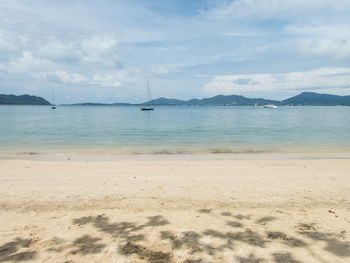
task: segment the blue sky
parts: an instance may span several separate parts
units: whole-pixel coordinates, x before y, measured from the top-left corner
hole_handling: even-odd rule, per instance
[[[285,98],[304,91],[311,91],[344,95],[350,95],[350,0],[245,0],[223,1],[176,0],[170,1],[148,0],[138,1],[94,0],[0,0],[0,93],[23,94],[34,94],[50,99],[53,90],[58,103],[70,103],[87,101],[98,102],[143,102],[146,98],[146,83],[149,79],[153,96],[186,99],[207,97],[219,94],[239,94],[251,97]]]

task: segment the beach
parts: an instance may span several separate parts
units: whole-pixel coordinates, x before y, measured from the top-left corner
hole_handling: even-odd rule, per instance
[[[123,1],[113,0],[88,1],[0,0],[0,263],[350,263],[350,0],[321,1],[243,0],[174,0],[170,1],[142,0]]]
[[[289,155],[277,154],[272,156],[243,154],[238,156],[233,154],[211,155],[131,156],[119,157],[72,155],[42,156],[34,154],[3,156],[0,160],[0,262],[165,262],[199,263],[204,262],[308,262],[350,262],[350,161],[348,155]]]

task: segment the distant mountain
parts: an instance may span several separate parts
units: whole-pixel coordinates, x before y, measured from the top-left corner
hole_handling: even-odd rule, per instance
[[[44,99],[40,97],[28,95],[20,95],[18,96],[14,95],[10,95],[0,94],[0,105],[51,105],[51,103]]]
[[[83,103],[67,104],[61,104],[61,106],[128,106],[133,104],[127,103],[115,103],[111,104],[107,103],[99,103],[85,102],[87,103]]]
[[[340,96],[336,95],[322,94],[311,92],[304,92],[298,95],[282,101],[281,104],[284,105],[305,105],[324,106],[330,106],[339,105],[350,106],[350,96]]]
[[[210,98],[205,98],[196,102],[195,103],[199,105],[229,105],[236,106],[253,105],[256,103],[260,105],[267,104],[279,104],[279,101],[262,99],[263,98],[247,98],[243,96],[237,95],[226,95],[228,96],[222,95],[218,95]]]
[[[181,105],[186,103],[186,101],[182,100],[175,99],[171,99],[160,97],[161,98],[151,100],[144,103],[143,104],[161,105]]]
[[[201,100],[199,99],[191,99],[185,102],[189,105],[195,105],[199,104]]]
[[[187,101],[183,100],[173,99],[161,98],[149,101],[142,104],[163,105],[217,105],[234,106],[253,105],[256,103],[260,105],[267,104],[279,104],[279,101],[262,99],[263,98],[247,98],[243,96],[235,95],[218,95],[210,98],[198,99],[192,99]]]
[[[83,103],[67,104],[60,104],[63,106],[98,106],[111,105],[109,104],[101,103],[97,103],[85,102],[87,103]]]
[[[62,104],[72,106],[76,105],[83,106],[119,106],[142,105],[146,104],[159,105],[174,105],[213,106],[252,106],[255,104],[262,105],[269,104],[299,106],[297,105],[324,106],[333,106],[337,105],[350,106],[350,96],[342,96],[326,94],[322,94],[311,92],[304,92],[300,94],[282,101],[273,100],[261,98],[249,98],[238,95],[219,95],[209,98],[184,100],[164,98],[163,97],[139,104],[121,103],[114,103],[110,104],[106,103],[92,103]],[[13,105],[52,105],[48,101],[40,97],[27,95],[20,95],[22,96],[0,94],[0,104]]]
[[[116,106],[129,106],[134,104],[128,103],[114,103],[111,105]]]

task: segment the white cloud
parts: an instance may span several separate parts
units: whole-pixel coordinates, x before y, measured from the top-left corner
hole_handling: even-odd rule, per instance
[[[0,53],[5,52],[11,51],[15,49],[15,48],[11,43],[7,41],[5,36],[0,31]]]
[[[350,59],[350,32],[348,28],[341,25],[324,25],[302,26],[291,25],[284,28],[287,33],[297,36],[296,47],[301,53],[306,54],[329,57],[342,60]]]
[[[58,71],[54,72],[44,72],[37,74],[34,75],[35,77],[38,76],[43,79],[49,79],[53,80],[58,81],[65,84],[76,84],[89,81],[88,80],[88,78],[78,73],[69,73],[62,71]]]
[[[295,35],[301,37],[318,37],[339,38],[348,38],[350,37],[350,33],[348,27],[340,23],[331,25],[327,23],[326,24],[322,23],[316,24],[315,23],[311,25],[294,25],[296,24],[287,25],[284,29],[286,33]]]
[[[49,60],[57,62],[66,62],[70,63],[75,60],[77,60],[79,56],[79,52],[76,52],[78,51],[74,49],[74,47],[72,43],[65,44],[57,40],[51,40],[50,42],[46,43],[39,47],[38,54],[40,56]]]
[[[113,51],[114,52],[117,45],[117,41],[113,38],[109,37],[104,37],[94,36],[90,38],[83,41],[81,45],[82,46],[82,50],[87,54],[87,59],[97,59],[102,56],[104,57],[106,56],[113,55]]]
[[[89,82],[91,83],[89,84],[96,84],[101,86],[110,87],[120,87],[121,85],[121,83],[120,82],[116,80],[114,76],[109,74],[105,74],[101,75],[98,74],[93,76],[93,80]]]
[[[169,69],[166,67],[162,65],[157,65],[159,66],[155,66],[151,67],[150,72],[156,74],[167,74],[169,73]]]
[[[323,38],[321,39],[303,39],[298,41],[298,47],[300,51],[306,54],[312,54],[332,57],[338,59],[350,59],[350,39],[335,39]]]
[[[118,42],[115,38],[111,37],[103,37],[95,35],[89,38],[83,40],[79,45],[79,49],[78,51],[81,55],[82,63],[84,67],[89,67],[93,70],[96,70],[98,68],[106,70],[113,70],[120,67],[120,60],[118,56],[118,51],[117,46]]]
[[[282,92],[287,92],[305,90],[324,91],[344,94],[348,94],[350,90],[350,68],[320,68],[315,70],[303,72],[297,72],[273,74],[246,74],[232,75],[216,76],[208,83],[203,86],[203,95],[230,94],[242,94],[252,92],[265,93]],[[243,82],[240,80],[246,80]]]
[[[209,19],[217,20],[250,18],[254,20],[265,19],[276,16],[283,18],[287,15],[292,16],[299,13],[313,13],[321,9],[328,8],[337,10],[350,6],[349,0],[335,0],[331,1],[327,0],[295,0],[291,1],[281,0],[236,0],[229,3],[225,2],[210,10],[202,13],[203,16]]]
[[[57,71],[53,72],[44,72],[33,74],[32,75],[33,77],[38,78],[42,80],[46,80],[57,81],[64,84],[78,84],[82,83],[92,85],[96,85],[106,87],[120,87],[122,84],[117,80],[117,76],[116,75],[108,74],[96,74],[94,75],[90,78],[81,74],[77,73],[70,73],[62,71]]]
[[[40,46],[37,52],[38,56],[56,63],[78,64],[83,65],[86,67],[90,66],[93,67],[109,67],[113,69],[115,66],[117,58],[117,40],[111,37],[103,37],[95,35],[90,37],[65,43],[57,39],[52,39],[48,42],[45,43]]]
[[[51,62],[45,59],[40,59],[33,57],[32,53],[28,51],[23,51],[21,56],[11,60],[7,66],[7,68],[9,72],[18,73],[28,73],[33,72],[47,68],[52,66]]]
[[[225,2],[225,3],[215,8],[210,10],[204,14],[207,18],[211,19],[220,20],[230,18],[236,19],[254,16],[259,18],[264,17],[270,16],[276,12],[286,10],[298,6],[305,1],[299,0],[290,1],[276,0],[237,0],[230,3]]]
[[[85,76],[79,73],[72,73],[61,71],[54,71],[52,72],[43,72],[31,74],[34,78],[36,78],[41,80],[45,80],[57,82],[64,84],[76,84],[95,85],[103,87],[121,87],[122,85],[119,79],[117,74],[111,75],[113,74],[96,74],[91,77]]]
[[[100,86],[109,87],[119,87],[123,86],[123,83],[133,83],[138,82],[138,77],[139,77],[144,73],[137,67],[129,67],[131,68],[126,68],[124,69],[111,71],[108,73],[95,74],[89,82],[89,84],[100,85]]]

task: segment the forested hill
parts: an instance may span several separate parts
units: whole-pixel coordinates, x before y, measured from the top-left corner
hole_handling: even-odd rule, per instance
[[[0,105],[51,105],[51,103],[43,98],[41,97],[34,96],[28,95],[18,95],[20,96],[14,95],[10,95],[0,94]]]

